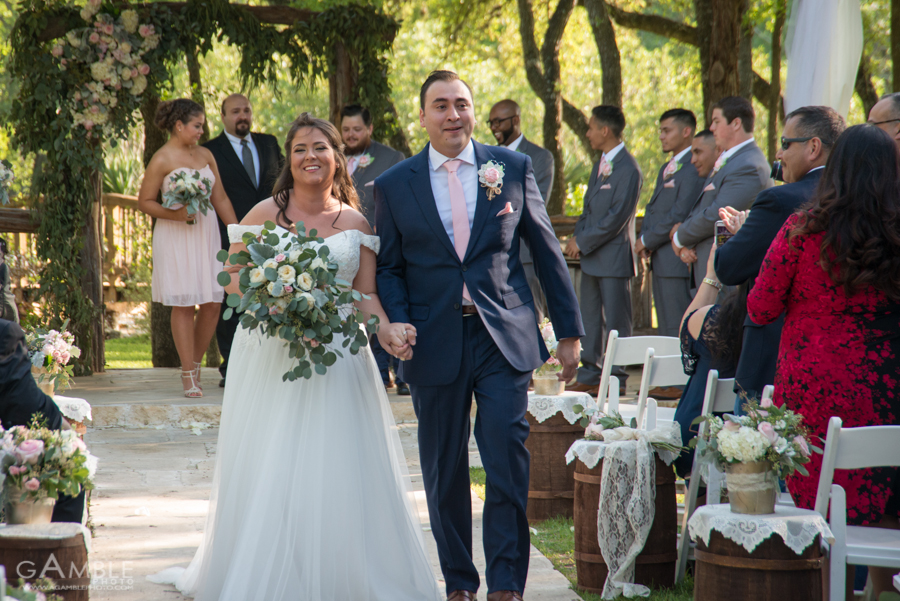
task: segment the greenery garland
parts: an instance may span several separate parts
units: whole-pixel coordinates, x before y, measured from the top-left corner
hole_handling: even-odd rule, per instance
[[[85,350],[75,373],[91,373],[91,323],[101,310],[81,292],[87,266],[81,264],[85,229],[96,193],[92,177],[104,168],[103,142],[113,145],[135,125],[139,107],[145,98],[158,97],[171,78],[171,68],[190,53],[211,51],[214,40],[224,41],[241,49],[240,79],[243,86],[254,87],[266,81],[275,86],[279,63],[273,60],[275,53],[287,59],[293,84],[310,86],[326,81],[335,68],[332,50],[338,41],[344,44],[359,73],[356,101],[366,104],[373,115],[378,138],[391,138],[399,126],[390,111],[387,56],[400,23],[373,7],[357,5],[336,6],[317,14],[314,19],[285,27],[263,24],[249,11],[223,0],[188,0],[177,13],[164,4],[133,5],[99,0],[89,0],[85,7],[55,0],[23,0],[11,37],[11,74],[20,86],[7,118],[13,130],[13,141],[19,151],[47,156],[33,192],[41,217],[36,250],[46,266],[41,275],[41,294],[48,303],[51,328],[68,319],[80,347]],[[54,40],[45,40],[49,24],[62,25],[64,35]]]

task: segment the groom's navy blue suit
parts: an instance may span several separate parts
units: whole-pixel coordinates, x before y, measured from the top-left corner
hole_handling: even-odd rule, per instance
[[[488,590],[524,591],[530,547],[526,509],[529,474],[529,455],[524,445],[529,429],[525,416],[529,375],[549,357],[536,324],[532,295],[520,259],[520,239],[528,240],[558,339],[584,335],[578,305],[562,254],[533,175],[531,159],[524,154],[474,142],[476,169],[491,160],[503,163],[505,171],[501,193],[488,202],[485,188],[479,185],[468,247],[461,261],[439,216],[431,184],[429,148],[395,166],[374,181],[376,229],[381,240],[377,274],[378,295],[391,322],[409,322],[418,329],[413,359],[400,364],[401,377],[409,383],[418,420],[419,450],[431,522],[448,591],[479,589],[479,576],[472,561],[471,504],[468,464],[469,417],[473,392],[477,402],[475,434],[487,476],[484,529]],[[477,315],[464,315],[461,308],[464,282],[477,308]],[[509,202],[512,212],[498,216]]]

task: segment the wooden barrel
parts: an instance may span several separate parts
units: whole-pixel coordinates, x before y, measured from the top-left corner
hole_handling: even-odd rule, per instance
[[[565,456],[572,443],[584,436],[584,429],[578,423],[571,425],[560,412],[540,423],[529,413],[525,413],[531,429],[525,444],[531,456],[528,501],[526,513],[529,522],[542,521],[556,516],[573,517],[573,509],[575,462],[567,466]]]
[[[88,601],[91,580],[83,534],[80,533],[65,539],[15,537],[11,536],[0,536],[0,564],[5,567],[7,581],[15,586],[22,577],[27,583],[43,576],[52,580],[57,586],[55,593],[67,601]]]
[[[673,587],[677,560],[677,522],[674,471],[654,454],[656,465],[656,492],[655,517],[643,550],[636,560],[634,582],[655,589]],[[608,570],[598,544],[597,522],[603,460],[591,470],[578,459],[575,472],[574,521],[575,533],[574,544],[578,589],[601,595],[608,574]]]
[[[709,601],[722,598],[725,590],[730,601],[773,599],[790,599],[794,601],[819,601],[823,598],[823,561],[818,536],[800,557],[785,545],[781,537],[775,535],[764,541],[751,553],[718,532],[712,530],[708,546],[698,539],[695,551],[696,558],[694,596],[695,601]]]

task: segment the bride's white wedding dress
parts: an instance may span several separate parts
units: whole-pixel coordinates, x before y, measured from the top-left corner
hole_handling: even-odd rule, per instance
[[[442,599],[423,544],[422,530],[414,506],[404,455],[377,366],[368,346],[355,355],[345,352],[324,376],[284,383],[281,376],[293,365],[283,342],[239,327],[232,348],[224,398],[210,505],[203,541],[188,568],[171,568],[150,578],[156,582],[171,582],[183,593],[200,601],[416,601]],[[340,268],[338,277],[352,283],[359,267],[360,244],[378,252],[379,239],[350,229],[331,236],[325,240]],[[230,226],[228,230],[231,242],[240,241],[244,232],[260,233],[261,226]]]

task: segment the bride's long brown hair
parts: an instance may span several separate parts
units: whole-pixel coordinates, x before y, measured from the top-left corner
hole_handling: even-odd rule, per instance
[[[284,146],[286,159],[283,167],[273,187],[273,198],[279,209],[275,221],[280,221],[288,227],[292,225],[286,216],[291,191],[294,185],[294,181],[291,169],[291,146],[294,138],[299,130],[305,128],[315,128],[323,133],[334,153],[336,166],[332,187],[332,195],[340,201],[342,205],[347,205],[354,209],[359,210],[359,199],[348,170],[346,157],[343,151],[343,144],[339,133],[334,125],[323,119],[316,118],[308,112],[304,112],[292,123],[287,134]]]

